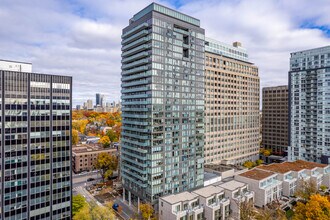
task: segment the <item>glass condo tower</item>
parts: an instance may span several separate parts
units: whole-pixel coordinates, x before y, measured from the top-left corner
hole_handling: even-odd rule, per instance
[[[200,21],[196,19],[155,3],[152,3],[131,18],[127,27],[122,30],[122,113],[123,121],[121,143],[121,172],[124,190],[123,197],[130,204],[139,205],[140,200],[156,204],[160,196],[179,192],[195,188],[203,185],[204,105],[204,30],[200,26]]]

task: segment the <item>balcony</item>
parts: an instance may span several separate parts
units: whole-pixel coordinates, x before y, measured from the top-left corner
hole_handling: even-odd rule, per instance
[[[147,42],[148,41],[150,41],[152,39],[150,35],[149,36],[143,37],[135,41],[133,41],[133,42],[122,47],[122,51],[125,51],[137,46]],[[147,30],[146,33],[147,34],[148,34]]]
[[[128,37],[129,36],[135,33],[140,30],[145,28],[149,26],[148,23],[144,22],[146,23],[143,23],[126,32],[122,34],[122,38]],[[123,41],[124,42],[126,39]]]
[[[122,89],[121,91],[123,94],[126,93],[138,92],[145,91],[149,91],[150,89],[150,87],[148,86],[142,86],[140,87],[133,88],[127,89]]]
[[[141,45],[130,50],[126,51],[122,53],[122,57],[130,56],[131,55],[142,51],[151,48],[151,45],[144,44],[142,45]]]
[[[147,66],[143,65],[145,66],[141,66],[131,69],[122,71],[122,75],[126,75],[135,73],[140,72],[147,71],[149,69],[148,66]],[[149,63],[147,62],[149,61],[145,62],[143,60],[144,64]],[[137,64],[132,65],[134,66]]]
[[[121,98],[122,100],[126,99],[130,99],[143,98],[151,98],[151,94],[138,94],[136,95],[122,95]]]
[[[130,69],[134,67],[144,65],[148,63],[149,61],[149,59],[145,58],[147,59],[141,59],[131,63],[125,64],[122,65],[122,70],[125,70]]]
[[[122,59],[122,63],[127,63],[141,58],[151,55],[151,52],[144,51],[139,53],[138,53],[132,56],[125,58]]]
[[[122,88],[141,85],[147,84],[151,84],[151,79],[143,79],[141,80],[137,80],[125,83],[122,84]]]
[[[132,42],[134,42],[134,40],[141,38],[141,37],[146,35],[150,33],[150,31],[146,30],[140,30],[142,31],[138,32],[135,34],[125,39],[120,43],[123,45],[127,45]]]
[[[139,185],[140,187],[145,188],[147,187],[147,183],[144,183],[140,180],[135,179],[127,175],[123,172],[121,174],[123,178],[129,179],[131,181]]]
[[[148,118],[152,116],[147,115],[137,114],[133,114],[123,113],[122,116],[124,118],[145,118],[143,119]]]
[[[142,167],[146,168],[147,166],[147,164],[143,163],[141,163],[136,160],[131,159],[123,155],[121,155],[122,162],[123,161],[128,161],[141,167]]]
[[[122,105],[125,105],[125,107],[129,105],[146,105],[151,104],[151,100],[145,100],[143,101],[122,101]]]

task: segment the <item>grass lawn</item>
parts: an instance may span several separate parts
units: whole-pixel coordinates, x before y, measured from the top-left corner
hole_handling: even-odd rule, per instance
[[[292,209],[288,209],[290,210],[286,211],[286,216],[289,220],[290,219],[292,218],[294,213]]]

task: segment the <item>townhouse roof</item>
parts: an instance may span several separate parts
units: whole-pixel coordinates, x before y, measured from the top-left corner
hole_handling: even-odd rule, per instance
[[[272,172],[267,171],[254,168],[255,169],[252,169],[246,172],[239,174],[239,176],[241,176],[251,179],[257,180],[261,180],[271,176],[275,174]]]
[[[191,192],[199,195],[205,198],[207,198],[213,195],[223,192],[223,189],[222,188],[211,185],[209,186],[207,186],[193,191]]]
[[[224,183],[222,183],[218,184],[218,186],[227,190],[228,190],[232,191],[245,186],[248,184],[234,180],[232,180]]]
[[[185,191],[186,192],[183,192],[176,194],[169,195],[161,198],[163,200],[168,203],[173,204],[181,202],[190,201],[194,199],[198,198],[198,195],[193,194],[189,192]]]
[[[310,162],[301,160],[296,160],[298,161],[291,162],[275,163],[268,165],[263,165],[258,167],[258,169],[260,169],[274,172],[283,174],[291,171],[295,171],[298,172],[305,169],[309,169],[310,170],[316,168],[323,168],[329,165],[325,164],[322,164],[314,162]]]

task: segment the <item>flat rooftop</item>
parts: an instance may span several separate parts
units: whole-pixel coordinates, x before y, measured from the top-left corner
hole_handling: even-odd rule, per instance
[[[209,172],[205,172],[204,170],[204,181],[206,181],[216,178],[221,176],[218,174],[213,173]]]
[[[212,185],[208,186],[198,189],[194,191],[192,191],[192,192],[201,196],[205,198],[209,197],[215,194],[217,194],[223,192],[223,189],[219,187],[213,186],[215,185]]]
[[[224,183],[222,182],[219,184],[218,182],[217,184],[219,187],[232,191],[245,186],[248,184],[234,180],[229,181]]]
[[[244,168],[240,166],[232,165],[216,164],[208,164],[204,165],[204,168],[210,169],[215,171],[222,172],[223,172],[234,169],[235,170],[243,170]]]
[[[161,198],[163,200],[171,204],[173,204],[186,201],[190,201],[196,198],[198,198],[198,195],[195,195],[189,192],[185,191],[186,192],[183,192],[176,194],[169,195]]]
[[[258,169],[260,169],[274,172],[283,174],[291,171],[295,171],[297,172],[305,169],[309,169],[310,170],[318,167],[319,168],[323,168],[328,166],[327,164],[323,164],[312,162],[305,161],[301,160],[296,160],[298,161],[290,162],[276,163],[268,165],[263,165],[258,167]]]
[[[239,176],[241,176],[252,179],[257,180],[261,180],[273,175],[275,173],[263,170],[260,170],[255,168],[253,169],[243,173],[239,174]]]
[[[97,144],[92,145],[84,144],[80,144],[82,145],[73,146],[72,148],[72,152],[76,154],[85,153],[101,151],[117,151],[117,149],[115,148],[104,148],[101,146]]]

